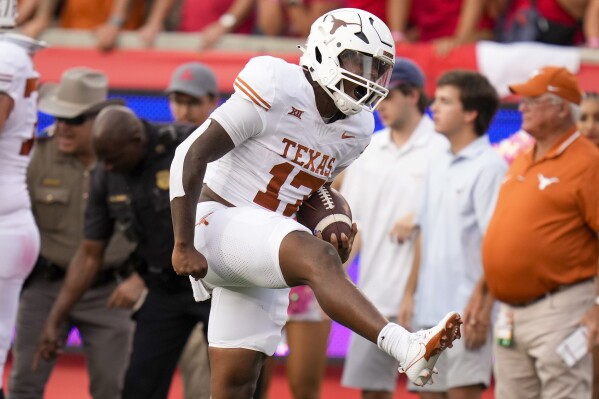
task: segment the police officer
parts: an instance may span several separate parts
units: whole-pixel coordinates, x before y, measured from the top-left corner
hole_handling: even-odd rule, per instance
[[[27,185],[32,198],[32,210],[41,235],[41,252],[34,269],[26,282],[20,298],[17,320],[17,333],[14,346],[9,395],[12,399],[43,397],[44,390],[55,361],[42,362],[32,372],[32,364],[38,341],[46,319],[62,285],[68,264],[82,239],[83,216],[88,196],[90,171],[95,161],[91,143],[91,129],[96,114],[104,107],[122,100],[107,100],[108,81],[104,73],[86,68],[73,68],[64,72],[59,85],[47,90],[39,105],[41,111],[55,117],[52,138],[37,140],[27,175]],[[131,311],[126,309],[109,309],[107,305],[117,286],[117,280],[135,246],[122,233],[113,235],[102,267],[93,284],[60,325],[58,335],[63,342],[71,326],[77,326],[84,341],[83,351],[87,357],[90,376],[90,392],[93,398],[113,399],[120,395],[133,334]]]
[[[109,106],[98,114],[93,127],[93,146],[100,162],[94,171],[85,219],[84,239],[71,263],[65,283],[54,305],[38,348],[38,354],[45,359],[53,358],[60,344],[56,337],[56,327],[92,283],[104,256],[107,243],[113,232],[115,223],[124,226],[124,230],[138,242],[138,252],[147,267],[136,272],[144,279],[148,292],[144,303],[134,316],[137,322],[129,368],[126,375],[122,399],[138,398],[149,399],[166,398],[177,361],[192,329],[200,321],[206,320],[208,309],[195,303],[189,289],[189,279],[176,275],[171,265],[171,254],[173,246],[173,232],[169,202],[169,169],[176,147],[196,127],[185,125],[155,125],[138,119],[131,110],[122,106]]]

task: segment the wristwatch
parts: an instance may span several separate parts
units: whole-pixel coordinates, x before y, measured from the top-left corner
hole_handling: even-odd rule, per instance
[[[219,19],[219,23],[224,27],[228,29],[230,29],[236,25],[237,21],[237,17],[234,15],[230,13],[224,13]]]

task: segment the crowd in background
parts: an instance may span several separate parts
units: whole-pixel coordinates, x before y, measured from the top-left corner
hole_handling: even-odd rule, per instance
[[[109,50],[117,45],[119,33],[123,30],[136,31],[146,46],[150,47],[154,44],[157,34],[163,30],[201,34],[203,48],[211,48],[226,33],[306,37],[315,18],[333,9],[345,7],[359,8],[369,11],[387,23],[397,43],[432,42],[439,53],[446,53],[456,46],[481,40],[495,40],[501,42],[529,41],[568,46],[573,45],[599,49],[599,0],[494,0],[483,2],[472,0],[261,0],[111,0],[99,2],[80,0],[20,0],[18,23],[21,30],[29,36],[37,37],[47,28],[53,26],[69,29],[95,29],[98,48]]]

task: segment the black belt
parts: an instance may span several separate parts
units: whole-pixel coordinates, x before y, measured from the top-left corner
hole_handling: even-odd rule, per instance
[[[513,303],[508,304],[511,306],[518,308],[522,307],[526,307],[536,303],[552,295],[557,293],[568,289],[578,285],[592,281],[596,277],[590,277],[576,282],[571,284],[562,285],[548,291],[542,295],[529,301]]]
[[[58,281],[63,279],[66,275],[66,269],[58,265],[41,256],[40,255],[31,276],[38,275],[48,281]],[[108,269],[101,269],[96,275],[91,287],[93,288],[117,281],[117,269],[113,268]]]

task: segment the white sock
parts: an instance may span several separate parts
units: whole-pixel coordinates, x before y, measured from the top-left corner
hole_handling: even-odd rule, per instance
[[[409,336],[410,334],[406,329],[395,323],[390,322],[379,333],[377,340],[377,344],[379,348],[397,360],[401,363],[404,361],[405,354],[409,343]]]

